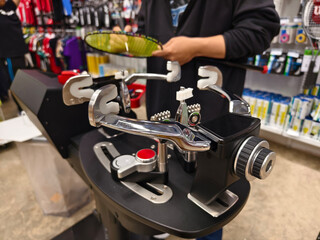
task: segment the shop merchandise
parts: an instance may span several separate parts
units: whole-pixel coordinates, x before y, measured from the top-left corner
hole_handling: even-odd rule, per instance
[[[33,3],[34,4],[32,0],[21,0],[18,6],[18,15],[22,24],[25,25],[35,25],[36,23],[36,19],[34,9]]]
[[[45,33],[40,31],[28,37],[28,42],[29,50],[35,62],[36,66],[44,71],[51,71],[58,74],[63,70],[71,70],[76,69],[85,70],[85,63],[83,55],[85,55],[85,50],[82,46],[82,40],[75,36],[72,36],[72,34],[67,34],[63,36],[59,34],[51,33]]]
[[[320,106],[319,84],[311,91],[305,92],[310,95],[300,94],[291,98],[278,94],[262,91],[253,91],[249,89],[245,89],[243,93],[243,98],[251,105],[251,115],[260,118],[263,125],[278,129],[294,136],[301,136],[310,138],[316,140],[320,140],[319,135],[320,133],[318,127],[320,123]]]

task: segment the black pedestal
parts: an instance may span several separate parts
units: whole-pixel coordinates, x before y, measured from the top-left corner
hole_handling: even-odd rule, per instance
[[[173,190],[173,196],[168,202],[161,204],[155,204],[141,197],[127,188],[119,182],[113,180],[110,173],[106,170],[97,158],[93,150],[93,146],[97,143],[102,142],[112,142],[121,154],[131,154],[136,152],[142,148],[149,148],[154,142],[148,138],[126,134],[121,135],[115,138],[107,139],[97,130],[93,130],[82,137],[79,149],[80,159],[83,169],[94,192],[97,204],[97,210],[101,215],[102,221],[107,227],[112,240],[128,239],[126,230],[139,234],[150,235],[166,232],[173,235],[186,238],[192,238],[205,236],[221,228],[233,219],[241,210],[245,204],[249,194],[250,186],[247,181],[240,180],[230,186],[229,190],[238,195],[239,199],[235,205],[228,211],[217,218],[213,217],[201,209],[186,197],[190,190],[194,174],[186,173],[181,166],[174,154],[169,161],[169,180],[167,185]]]

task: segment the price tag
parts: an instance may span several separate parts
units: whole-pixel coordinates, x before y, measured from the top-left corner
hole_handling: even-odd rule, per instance
[[[270,54],[275,56],[279,56],[282,55],[283,49],[279,49],[281,48],[277,49],[271,49],[271,50]]]
[[[293,51],[289,51],[287,55],[287,56],[295,58],[298,58],[300,54],[298,53],[300,52]]]

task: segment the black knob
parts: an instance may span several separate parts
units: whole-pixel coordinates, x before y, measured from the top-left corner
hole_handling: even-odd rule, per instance
[[[261,139],[256,137],[252,137],[248,139],[247,139],[240,150],[239,155],[237,160],[236,169],[236,173],[239,177],[244,178],[246,178],[246,173],[248,170],[248,165],[250,157],[256,146],[262,141],[264,141]]]
[[[275,153],[269,149],[263,148],[261,150],[256,157],[256,158],[253,164],[252,174],[257,178],[262,179],[266,178],[271,172],[272,171],[275,159]]]
[[[243,142],[238,150],[235,161],[234,166],[234,172],[241,178],[248,179],[246,180],[250,181],[256,178],[264,179],[271,173],[272,167],[275,162],[275,153],[269,150],[269,145],[267,141],[257,137],[253,136],[248,138]]]

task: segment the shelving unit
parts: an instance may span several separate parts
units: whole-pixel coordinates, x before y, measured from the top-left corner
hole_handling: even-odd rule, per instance
[[[257,90],[271,92],[281,94],[284,96],[292,97],[303,92],[303,86],[304,76],[287,76],[275,74],[263,74],[248,70],[246,75],[245,88],[248,88],[252,90]],[[308,137],[300,136],[291,134],[281,129],[265,125],[261,125],[261,129],[260,133],[261,137],[265,138],[274,142],[287,146],[287,147],[297,149],[320,157],[320,141],[312,139]],[[282,18],[286,17],[292,19],[297,15],[300,4],[300,1],[294,0],[276,0],[275,2],[277,11]],[[298,50],[299,52],[303,52],[305,47],[310,45],[305,45],[285,44],[273,43],[270,48],[281,48],[285,51],[292,50]],[[320,84],[320,73],[317,80],[317,84]]]
[[[260,133],[261,137],[268,139],[276,143],[279,143],[283,145],[286,145],[287,147],[297,149],[320,157],[320,141],[312,139],[308,137],[301,136],[297,136],[289,134],[283,130],[274,127],[263,125],[261,125],[261,129]]]

